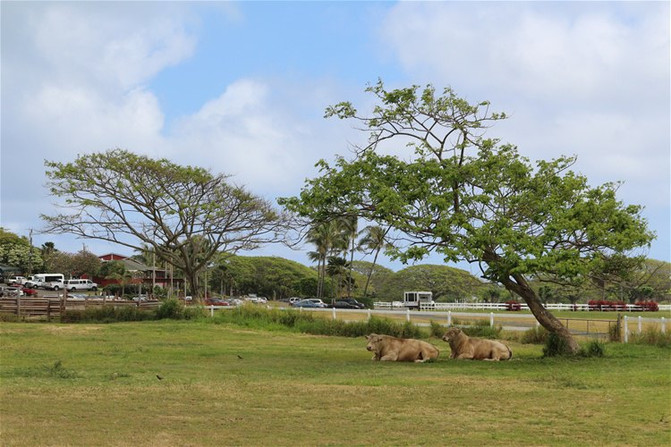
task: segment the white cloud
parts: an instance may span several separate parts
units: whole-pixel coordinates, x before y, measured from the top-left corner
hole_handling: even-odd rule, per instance
[[[205,104],[196,113],[182,118],[172,131],[173,156],[184,162],[199,160],[200,165],[207,165],[215,171],[233,175],[233,181],[244,184],[257,193],[273,198],[282,195],[295,194],[302,185],[305,178],[315,172],[313,166],[319,157],[329,157],[345,145],[342,134],[336,137],[334,133],[337,126],[330,126],[324,122],[320,112],[324,105],[317,100],[307,100],[310,105],[300,106],[305,99],[291,101],[292,92],[298,90],[298,86],[285,80],[273,83],[249,79],[241,79],[229,85],[221,95]],[[303,95],[309,98],[323,98],[319,87],[302,84],[300,88]],[[300,111],[305,106],[314,112],[302,117]]]
[[[650,83],[657,87],[668,82],[668,5],[660,3],[628,8],[608,4],[594,5],[586,4],[558,7],[547,3],[520,3],[410,2],[398,4],[386,19],[382,27],[382,36],[392,47],[413,77],[418,74],[427,79],[440,78],[458,88],[482,90],[483,86],[504,91],[507,96],[532,96],[537,100],[545,98],[561,102],[601,100],[624,95],[651,97]],[[646,79],[646,84],[632,83]]]
[[[381,36],[401,61],[413,83],[430,82],[437,87],[450,86],[473,102],[489,98],[495,111],[506,111],[512,116],[489,131],[489,135],[518,145],[521,153],[532,158],[551,158],[562,154],[579,156],[574,168],[588,177],[593,185],[610,181],[625,181],[618,195],[627,203],[643,204],[660,238],[655,246],[657,258],[669,259],[670,128],[669,4],[665,2],[558,2],[400,2],[383,21]]]
[[[35,51],[44,57],[45,62],[51,70],[49,78],[53,82],[68,84],[97,83],[113,88],[132,89],[151,78],[164,68],[179,63],[191,55],[195,47],[195,37],[185,30],[183,14],[170,14],[176,10],[168,4],[167,9],[147,6],[126,7],[112,4],[95,4],[91,5],[56,3],[41,10],[34,20]]]

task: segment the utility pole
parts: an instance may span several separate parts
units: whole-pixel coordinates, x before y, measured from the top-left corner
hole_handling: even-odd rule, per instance
[[[30,246],[29,255],[29,274],[32,275],[33,271],[33,244],[32,240],[33,228],[29,229],[29,242]]]

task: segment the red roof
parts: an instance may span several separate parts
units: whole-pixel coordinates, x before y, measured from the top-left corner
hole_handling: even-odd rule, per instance
[[[123,260],[127,258],[127,256],[125,256],[113,253],[102,255],[98,258],[104,261]]]

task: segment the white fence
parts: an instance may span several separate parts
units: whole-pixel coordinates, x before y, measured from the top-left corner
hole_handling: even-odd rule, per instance
[[[302,308],[278,308],[282,310],[292,309],[302,312],[314,312],[330,314],[332,319],[340,319],[346,321],[360,321],[364,319],[370,319],[373,315],[404,320],[418,326],[430,326],[432,322],[445,326],[451,326],[457,322],[462,323],[466,320],[472,321],[477,320],[488,320],[490,327],[501,326],[504,330],[515,331],[525,331],[531,328],[541,326],[532,314],[512,312],[503,314],[499,313],[474,313],[445,311],[411,311],[410,309],[394,310],[368,309]],[[617,324],[617,320],[598,319],[558,318],[574,335],[594,337],[608,337],[612,326]],[[655,318],[633,317],[623,316],[624,343],[629,342],[629,325],[632,321],[636,321],[638,334],[642,333],[644,325],[659,325],[662,333],[666,332],[666,318]],[[212,317],[216,310],[234,309],[236,307],[226,306],[206,306]]]
[[[629,321],[636,321],[637,333],[641,334],[643,330],[643,323],[651,323],[655,324],[660,323],[660,328],[662,333],[666,333],[666,320],[663,316],[659,319],[653,318],[645,318],[640,316],[636,317],[623,316],[623,323],[624,343],[628,343],[629,339]]]
[[[444,303],[422,304],[421,310],[441,310],[445,311],[452,310],[508,310],[508,305],[505,303],[483,303],[477,302],[475,303]],[[549,310],[578,311],[600,311],[586,304],[576,304],[554,303],[552,304],[546,304],[544,307]],[[375,302],[373,306],[377,309],[387,309],[404,308],[403,303],[398,301],[393,302]],[[633,304],[626,304],[621,306],[620,311],[643,311],[643,307]],[[659,311],[671,311],[671,304],[659,304]],[[519,304],[521,310],[529,310],[528,305],[524,303]]]

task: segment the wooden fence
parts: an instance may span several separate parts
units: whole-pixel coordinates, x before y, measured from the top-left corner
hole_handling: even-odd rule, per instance
[[[161,305],[159,301],[138,302],[126,300],[117,300],[97,298],[79,299],[64,299],[60,297],[42,297],[38,298],[28,297],[4,297],[0,299],[0,313],[11,314],[15,315],[21,319],[46,319],[50,321],[55,318],[59,318],[64,312],[69,311],[85,310],[91,308],[106,306],[119,307],[136,307],[143,310],[152,310],[157,308]]]

